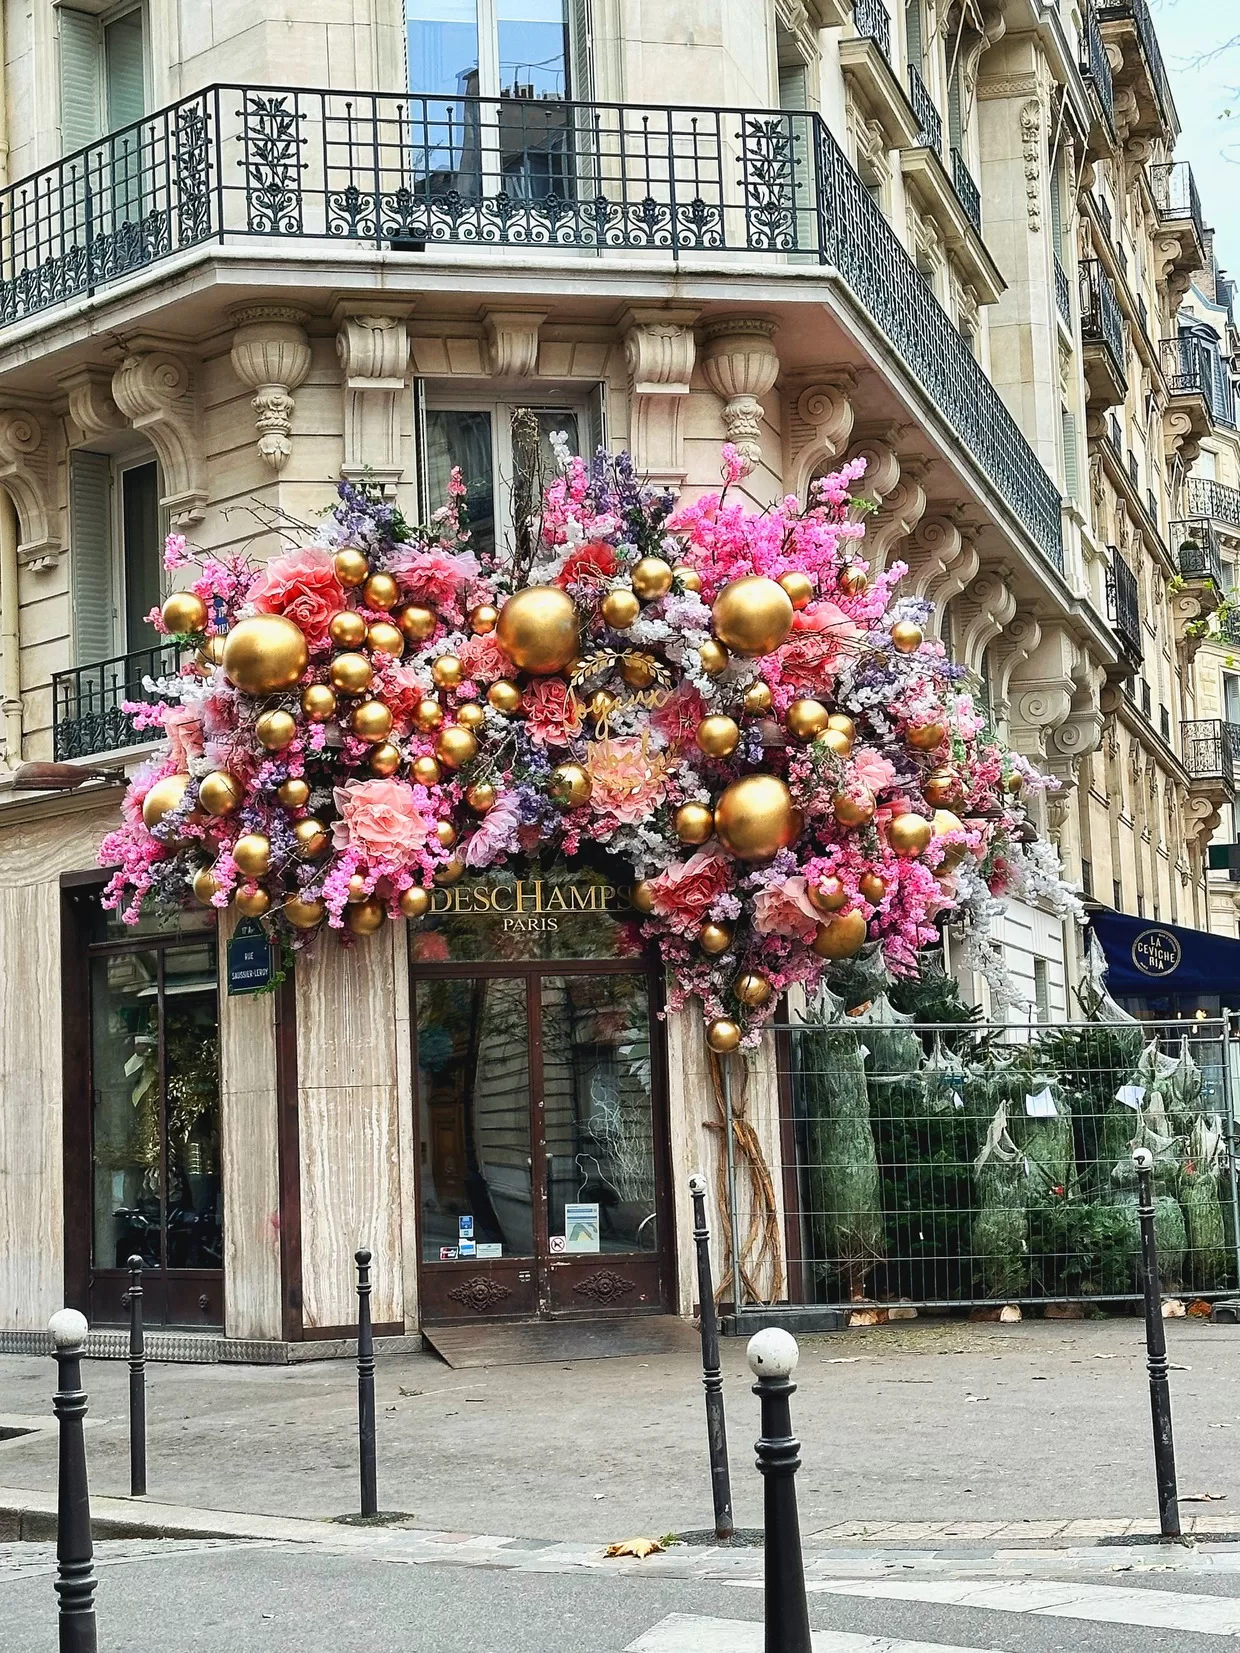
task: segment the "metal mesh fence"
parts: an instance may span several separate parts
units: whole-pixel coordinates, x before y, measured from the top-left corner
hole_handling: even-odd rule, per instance
[[[1154,1152],[1161,1273],[1165,1293],[1208,1297],[1236,1290],[1240,1235],[1233,1098],[1240,1053],[1240,1028],[1224,1022],[1100,1022],[1028,1028],[994,1024],[918,1025],[880,999],[842,1022],[781,1028],[778,1149],[788,1299],[795,1304],[966,1305],[1129,1298],[1138,1295],[1139,1233],[1131,1149],[1142,1144]]]

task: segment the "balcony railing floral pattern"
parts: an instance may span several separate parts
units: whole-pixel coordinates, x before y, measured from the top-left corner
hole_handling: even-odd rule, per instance
[[[1126,361],[1127,355],[1124,322],[1113,283],[1098,259],[1082,259],[1080,266],[1080,294],[1082,337],[1086,344],[1103,344],[1109,352],[1119,381],[1127,385]]]
[[[1210,478],[1190,477],[1185,483],[1184,500],[1189,516],[1205,518],[1240,529],[1240,490]]]
[[[1200,396],[1205,402],[1212,424],[1234,429],[1236,423],[1233,387],[1227,369],[1219,353],[1197,335],[1183,334],[1175,338],[1163,339],[1160,348],[1163,369],[1171,395]]]
[[[1177,559],[1180,575],[1188,581],[1211,580],[1221,592],[1223,582],[1221,548],[1217,531],[1209,521],[1202,519],[1179,519],[1169,524],[1172,547]]]
[[[890,63],[892,57],[890,15],[883,0],[854,0],[854,25],[859,36],[873,40]]]
[[[1234,762],[1235,756],[1230,733],[1231,726],[1218,719],[1184,721],[1181,726],[1181,754],[1185,769],[1192,780],[1221,782],[1227,789],[1234,791],[1235,783]]]
[[[133,746],[144,739],[123,706],[149,698],[143,689],[146,681],[173,675],[181,665],[182,651],[174,643],[161,644],[53,675],[53,748],[55,761],[72,761]]]
[[[1140,662],[1143,652],[1139,605],[1139,591],[1135,574],[1118,549],[1109,546],[1111,565],[1107,575],[1107,595],[1108,617],[1125,649],[1134,660]]]

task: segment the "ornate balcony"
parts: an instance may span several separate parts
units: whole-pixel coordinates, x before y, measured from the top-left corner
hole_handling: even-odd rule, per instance
[[[941,156],[942,152],[942,120],[923,78],[917,68],[910,62],[908,71],[910,101],[919,125],[916,145],[933,150]]]
[[[1115,90],[1131,89],[1136,99],[1136,111],[1128,126],[1128,136],[1150,136],[1169,133],[1175,123],[1175,110],[1167,73],[1147,0],[1105,0],[1094,8],[1104,44],[1117,46],[1122,54],[1121,66],[1111,75]]]
[[[1092,413],[1122,404],[1127,394],[1126,341],[1124,322],[1113,283],[1098,259],[1084,259],[1080,265],[1080,299],[1083,355],[1087,386],[1087,402]]]
[[[890,64],[892,60],[890,13],[882,0],[854,0],[854,23],[858,37],[873,40]]]
[[[1107,599],[1108,617],[1130,660],[1136,665],[1143,658],[1143,641],[1141,631],[1138,588],[1136,576],[1117,548],[1109,547],[1111,566],[1107,574]]]
[[[1066,326],[1071,327],[1071,299],[1069,278],[1057,254],[1053,254],[1055,294],[1058,313]]]
[[[1160,355],[1170,394],[1170,405],[1167,412],[1170,434],[1182,440],[1181,457],[1186,466],[1197,457],[1201,439],[1209,434],[1212,427],[1235,428],[1234,396],[1228,371],[1220,356],[1199,337],[1187,334],[1160,342]]]
[[[184,656],[180,647],[167,643],[53,675],[52,683],[53,703],[53,749],[56,762],[73,761],[134,746],[147,738],[137,731],[124,706],[144,698],[144,682],[174,673]]]
[[[1185,721],[1181,726],[1181,757],[1194,791],[1213,797],[1218,802],[1232,799],[1235,792],[1234,753],[1228,725],[1218,719]]]
[[[1188,515],[1207,519],[1217,525],[1222,525],[1224,532],[1233,536],[1240,535],[1240,490],[1209,478],[1189,477],[1184,486],[1184,504]]]
[[[1085,10],[1080,41],[1081,51],[1081,72],[1093,95],[1093,103],[1102,123],[1095,121],[1091,136],[1090,150],[1092,155],[1107,154],[1116,139],[1113,78],[1095,8],[1088,6]]]
[[[1148,173],[1150,186],[1159,214],[1160,225],[1169,244],[1178,241],[1179,251],[1169,265],[1159,266],[1179,273],[1184,291],[1193,275],[1208,266],[1207,235],[1199,195],[1190,165],[1184,161],[1150,166]]]
[[[1172,544],[1181,577],[1190,583],[1210,581],[1221,593],[1223,582],[1221,548],[1217,532],[1209,521],[1202,519],[1179,519],[1169,524]]]
[[[951,162],[952,180],[955,191],[973,227],[980,236],[982,227],[981,194],[978,186],[958,149],[953,147],[951,151]]]

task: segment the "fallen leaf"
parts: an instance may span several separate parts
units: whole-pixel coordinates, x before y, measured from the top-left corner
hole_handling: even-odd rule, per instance
[[[634,1538],[608,1545],[605,1554],[607,1558],[632,1557],[643,1559],[652,1554],[663,1552],[664,1546],[659,1540],[651,1538]]]
[[[831,1357],[827,1358],[826,1363],[833,1364],[855,1363],[860,1361],[867,1357]]]
[[[1224,1501],[1228,1495],[1221,1493],[1204,1492],[1193,1495],[1181,1495],[1180,1502],[1205,1502]]]
[[[968,1395],[965,1398],[966,1403],[988,1402],[990,1397],[986,1396]]]

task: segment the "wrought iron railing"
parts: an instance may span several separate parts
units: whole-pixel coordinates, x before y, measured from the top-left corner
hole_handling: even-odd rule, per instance
[[[890,14],[881,0],[854,0],[854,24],[859,36],[871,39],[876,43],[889,63],[892,59]]]
[[[1147,64],[1161,113],[1166,120],[1174,108],[1169,81],[1147,0],[1105,0],[1097,9],[1098,23],[1131,20],[1135,26],[1141,50]]]
[[[1230,726],[1217,719],[1184,721],[1181,726],[1181,757],[1185,768],[1192,780],[1218,780],[1234,791],[1235,780],[1233,747],[1228,731]]]
[[[52,678],[53,706],[53,745],[55,761],[72,761],[139,744],[143,738],[124,709],[125,703],[144,699],[144,681],[174,674],[184,655],[180,647],[171,643],[162,644],[56,674]]]
[[[1083,259],[1080,265],[1080,296],[1082,337],[1085,344],[1100,344],[1108,350],[1119,382],[1125,386],[1127,382],[1124,322],[1113,283],[1098,259]]]
[[[1184,502],[1188,515],[1225,523],[1240,529],[1240,489],[1223,484],[1211,478],[1189,477],[1184,486]]]
[[[1159,507],[1157,497],[1153,489],[1147,487],[1146,494],[1146,512],[1152,523],[1157,527],[1159,523]]]
[[[1081,42],[1082,54],[1081,69],[1092,88],[1111,132],[1115,134],[1113,77],[1095,10],[1091,5],[1085,12]]]
[[[1192,219],[1200,242],[1205,243],[1206,231],[1199,194],[1191,167],[1187,161],[1156,164],[1149,168],[1149,181],[1161,220],[1165,222]]]
[[[1071,302],[1069,278],[1057,254],[1053,254],[1055,294],[1058,312],[1066,325],[1071,326]]]
[[[916,146],[932,149],[942,155],[942,119],[921,74],[912,62],[908,66],[908,75],[910,102],[919,124],[919,129]]]
[[[979,235],[982,227],[982,206],[980,190],[958,148],[952,147],[951,152],[951,162],[953,186],[966,215]]]
[[[1107,433],[1110,444],[1117,458],[1122,460],[1123,452],[1123,438],[1121,426],[1117,415],[1112,412],[1107,415]]]
[[[1240,646],[1240,607],[1234,603],[1235,593],[1229,595],[1229,600],[1216,612],[1217,634],[1220,641],[1231,646]]]
[[[1200,395],[1205,402],[1212,423],[1230,428],[1236,426],[1234,392],[1228,371],[1218,352],[1197,336],[1186,334],[1161,341],[1160,349],[1163,369],[1172,395]]]
[[[1210,579],[1221,592],[1223,583],[1221,546],[1218,534],[1212,523],[1205,519],[1178,519],[1170,523],[1169,530],[1180,574],[1184,579],[1196,581]]]
[[[1131,657],[1139,662],[1143,655],[1138,586],[1135,574],[1118,549],[1113,546],[1109,547],[1111,565],[1107,574],[1107,597],[1108,617],[1117,635]]]

